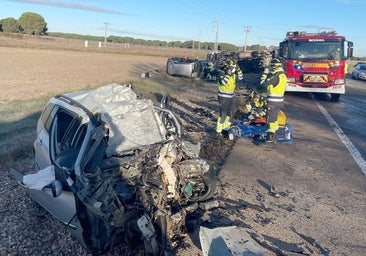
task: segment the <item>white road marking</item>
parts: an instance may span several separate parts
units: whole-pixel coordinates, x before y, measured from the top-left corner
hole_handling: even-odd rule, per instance
[[[335,121],[321,104],[317,102],[315,102],[315,103],[323,114],[342,142],[346,147],[360,168],[364,175],[366,175],[366,161],[365,161],[360,153],[354,145],[344,133],[343,131],[338,125]]]

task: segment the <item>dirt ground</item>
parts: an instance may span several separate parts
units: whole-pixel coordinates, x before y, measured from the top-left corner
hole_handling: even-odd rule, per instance
[[[152,71],[152,79],[162,85],[161,89],[171,90],[171,102],[187,134],[203,143],[202,153],[214,166],[218,174],[219,181],[216,194],[221,206],[206,216],[206,224],[212,227],[226,225],[243,227],[267,249],[267,255],[366,255],[364,226],[364,220],[357,217],[364,207],[365,195],[362,180],[356,175],[348,175],[347,179],[354,181],[360,180],[357,187],[351,188],[352,194],[346,198],[338,198],[333,194],[323,191],[321,181],[336,192],[341,189],[345,195],[349,186],[344,179],[339,185],[332,173],[321,172],[319,168],[315,169],[301,156],[312,151],[311,144],[306,147],[300,143],[292,147],[258,147],[253,150],[253,145],[246,141],[232,142],[216,136],[214,128],[217,114],[216,85],[202,82],[192,79],[175,78],[164,75],[164,68],[167,58],[163,56],[142,56],[118,54],[26,49],[20,48],[0,47],[2,76],[0,86],[0,107],[14,101],[46,97],[60,92],[76,90],[100,85],[112,82],[125,83],[139,79],[142,72]],[[0,215],[4,220],[1,233],[0,255],[70,255],[70,249],[80,255],[88,255],[79,244],[63,232],[64,228],[55,223],[53,219],[32,203],[9,175],[9,165],[0,165],[2,177],[0,188],[1,201],[0,206],[7,206],[0,210]],[[182,246],[175,255],[203,255],[199,243],[197,231],[188,234]],[[270,163],[264,160],[268,153],[273,153],[283,161],[274,167],[279,174],[269,175],[267,171]],[[26,159],[12,165],[19,168],[26,166],[29,171],[31,159]],[[33,232],[39,228],[36,222],[40,221],[51,230],[44,233]],[[353,210],[350,200],[363,202],[360,208]],[[231,165],[235,159],[241,159],[245,163],[241,166]],[[320,184],[313,187],[309,187],[309,177]],[[110,255],[126,255],[116,248]],[[299,161],[284,161],[288,154]],[[306,122],[298,121],[297,125],[307,129]],[[347,159],[347,165],[352,167],[352,159]],[[5,222],[15,222],[10,228]],[[345,225],[351,226],[353,230],[346,230]],[[281,164],[286,163],[290,164],[285,169]],[[304,135],[300,134],[296,137],[300,140]],[[341,235],[337,224],[343,229]],[[226,161],[230,164],[222,165]]]
[[[113,82],[126,83],[139,77],[140,73],[156,70],[162,70],[166,62],[167,58],[150,56],[147,60],[145,56],[86,52],[45,50],[3,47],[0,47],[0,53],[1,59],[0,63],[1,77],[0,89],[2,93],[0,95],[0,104],[8,103],[13,101],[33,99],[52,94],[63,92],[67,92]]]

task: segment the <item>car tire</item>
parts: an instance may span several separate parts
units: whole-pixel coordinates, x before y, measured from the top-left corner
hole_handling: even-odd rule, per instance
[[[205,185],[205,192],[202,194],[198,196],[190,198],[190,201],[193,202],[201,202],[209,199],[213,197],[214,196],[217,180],[216,175],[215,175],[213,170],[211,169],[210,171],[200,177]]]
[[[172,75],[172,69],[174,64],[173,63],[171,60],[168,60],[167,64],[166,71],[168,75]]]
[[[338,102],[340,98],[341,94],[331,94],[331,96],[330,101],[333,102]]]
[[[200,197],[198,201],[204,201],[209,199],[213,197],[216,190],[217,178],[212,169],[211,171],[207,173],[202,177],[207,187],[207,192]]]

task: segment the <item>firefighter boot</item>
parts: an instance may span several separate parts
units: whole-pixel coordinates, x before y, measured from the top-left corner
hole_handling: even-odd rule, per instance
[[[275,142],[276,137],[276,133],[271,132],[267,132],[266,141],[267,142]]]
[[[221,133],[223,129],[224,124],[222,123],[221,122],[221,118],[218,118],[217,122],[216,131],[217,133]]]
[[[229,121],[230,119],[229,115],[228,117],[227,115],[223,124],[223,129],[228,130],[231,126],[231,122]]]
[[[276,138],[276,133],[279,127],[278,124],[277,120],[274,122],[270,122],[268,125],[267,133],[266,142],[275,142]]]

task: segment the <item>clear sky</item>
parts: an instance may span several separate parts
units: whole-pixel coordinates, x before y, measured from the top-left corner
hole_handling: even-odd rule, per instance
[[[124,36],[149,40],[176,41],[186,41],[191,40],[205,42],[215,42],[217,37],[219,43],[228,43],[243,47],[247,35],[247,45],[259,44],[267,46],[276,45],[283,40],[287,31],[296,30],[310,32],[317,32],[329,28],[333,29],[340,35],[345,35],[348,40],[354,42],[354,55],[360,57],[366,56],[366,0],[220,0],[112,0],[0,0],[0,19],[11,17],[17,19],[25,12],[34,12],[39,14],[47,21],[48,32],[60,32],[99,36],[104,36],[107,22],[107,35]]]

